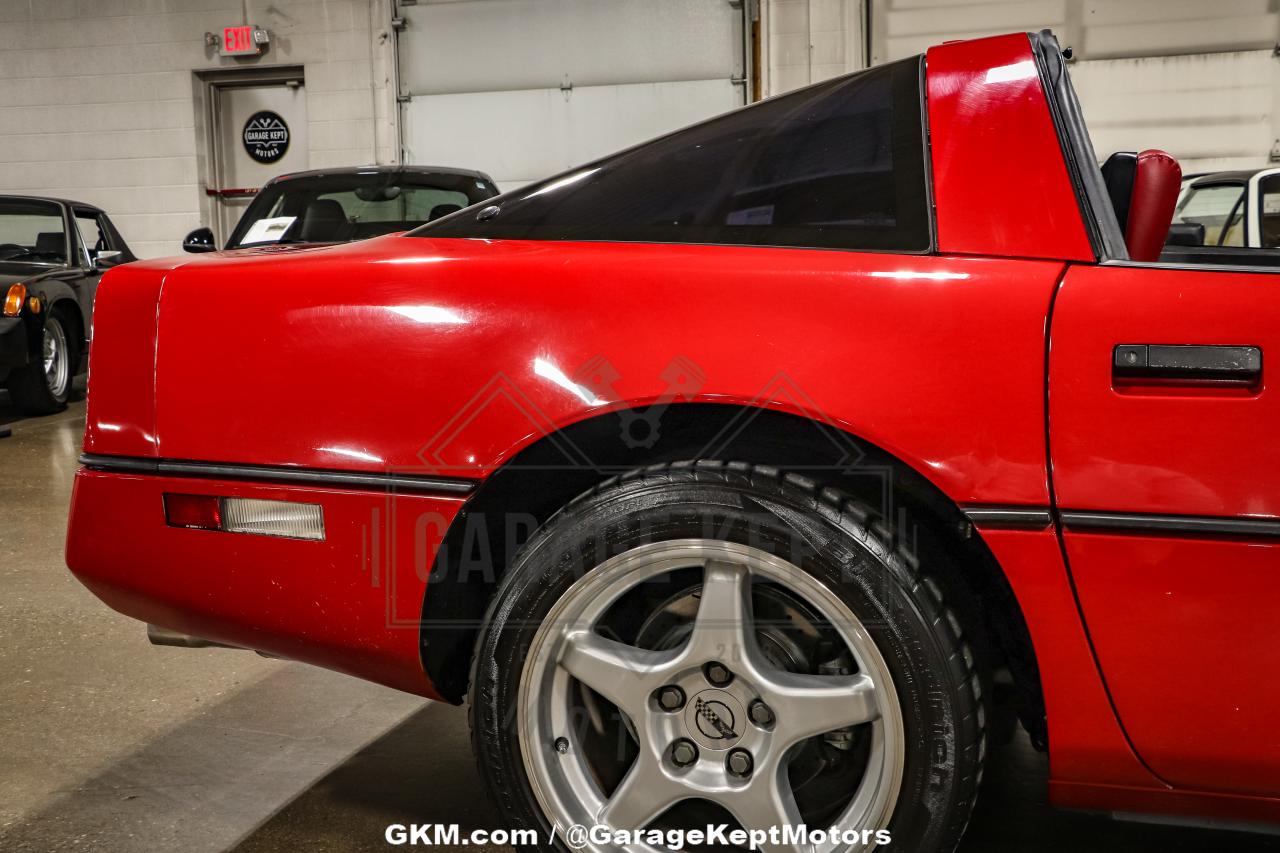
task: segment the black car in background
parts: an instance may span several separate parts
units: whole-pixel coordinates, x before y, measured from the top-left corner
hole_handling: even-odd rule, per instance
[[[497,195],[498,189],[489,175],[476,171],[449,168],[399,165],[378,167],[372,166],[308,171],[284,175],[271,180],[258,192],[235,227],[224,248],[233,249],[274,244],[334,243],[348,242],[411,229]],[[182,244],[187,252],[207,252],[217,250],[214,234],[208,227],[191,231]]]
[[[73,378],[84,369],[92,325],[92,311],[99,278],[105,269],[136,259],[104,211],[90,204],[55,198],[0,195],[0,381],[9,392],[14,406],[23,414],[47,414],[65,408]]]

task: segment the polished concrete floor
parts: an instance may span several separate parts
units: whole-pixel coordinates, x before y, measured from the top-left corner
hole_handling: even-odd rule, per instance
[[[263,659],[244,651],[160,649],[147,644],[142,626],[108,610],[71,578],[62,560],[66,510],[83,426],[83,401],[61,415],[19,420],[0,391],[0,422],[13,428],[13,437],[0,439],[0,851],[237,851],[258,853],[388,850],[383,831],[389,823],[438,822],[492,830],[504,824],[484,799],[471,759],[464,712],[306,666]],[[1280,838],[1112,821],[1103,817],[1054,811],[1045,805],[1045,759],[1021,742],[993,753],[984,791],[964,851],[1184,851],[1188,853],[1280,851]]]

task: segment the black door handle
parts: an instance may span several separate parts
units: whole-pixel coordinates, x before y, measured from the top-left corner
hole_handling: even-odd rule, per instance
[[[1255,382],[1262,374],[1262,349],[1255,346],[1166,345],[1146,344],[1119,344],[1113,350],[1113,376],[1122,377],[1171,379],[1197,381],[1218,381]]]

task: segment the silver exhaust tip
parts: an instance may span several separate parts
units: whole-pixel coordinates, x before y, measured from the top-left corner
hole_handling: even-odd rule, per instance
[[[241,647],[181,633],[153,624],[147,624],[147,638],[153,645],[189,648],[220,648],[241,649]]]

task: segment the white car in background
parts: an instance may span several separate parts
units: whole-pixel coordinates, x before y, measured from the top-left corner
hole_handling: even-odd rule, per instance
[[[1169,246],[1227,249],[1280,249],[1280,166],[1260,169],[1211,173],[1189,176],[1184,180],[1168,240]]]

